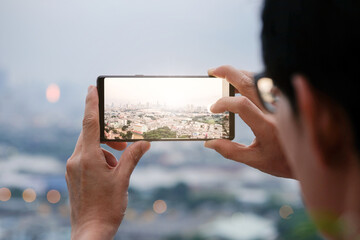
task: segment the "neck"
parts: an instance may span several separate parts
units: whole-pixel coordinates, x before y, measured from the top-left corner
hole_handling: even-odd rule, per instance
[[[345,234],[346,239],[360,239],[360,172],[359,159],[354,159],[352,166],[349,167],[346,185],[343,186],[346,188],[345,204],[343,213],[341,219],[343,221]]]
[[[342,183],[343,187],[343,196],[339,196],[343,198],[342,205],[338,207],[339,213],[338,217],[333,218],[332,226],[339,231],[331,231],[331,233],[324,235],[329,239],[335,240],[342,239],[347,239],[351,240],[360,239],[360,165],[358,159],[353,159],[354,161],[350,160],[351,163],[345,172],[342,178],[342,181],[339,179]]]
[[[360,164],[359,160],[354,158],[350,159],[348,157],[342,166],[335,166],[329,171],[319,172],[319,179],[323,179],[320,184],[324,194],[318,195],[318,199],[321,199],[312,206],[311,213],[313,220],[322,234],[328,239],[334,240],[345,239],[360,239]]]

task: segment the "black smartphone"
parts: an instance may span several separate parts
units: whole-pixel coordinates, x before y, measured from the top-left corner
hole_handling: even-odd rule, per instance
[[[210,112],[210,106],[219,99],[226,96],[234,96],[235,90],[226,80],[207,76],[136,76],[99,76],[97,80],[97,86],[99,97],[100,129],[100,138],[101,142],[110,141],[119,141],[130,142],[139,140],[156,141],[186,141],[218,139],[234,139],[234,114],[229,112],[215,114]]]

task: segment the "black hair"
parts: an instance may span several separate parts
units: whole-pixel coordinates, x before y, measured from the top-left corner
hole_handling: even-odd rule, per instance
[[[296,113],[296,104],[291,79],[294,74],[303,74],[315,89],[328,96],[343,107],[349,117],[354,131],[357,149],[360,150],[360,112],[358,115],[360,100],[360,27],[360,0],[265,0],[262,17],[263,27],[261,36],[265,69],[266,74],[274,79],[275,83],[289,99]]]

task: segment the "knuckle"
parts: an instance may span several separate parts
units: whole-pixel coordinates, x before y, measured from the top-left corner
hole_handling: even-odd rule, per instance
[[[248,98],[244,96],[240,96],[239,95],[238,100],[241,105],[247,104],[248,100]]]
[[[234,75],[236,71],[236,69],[230,65],[223,65],[221,71],[222,69],[222,71],[224,74],[226,79],[233,78]]]
[[[242,82],[243,87],[248,88],[253,88],[254,86],[254,82],[253,77],[248,75],[249,74],[244,71],[239,71]]]
[[[219,67],[215,70],[216,75],[220,75],[218,76],[223,77],[226,79],[230,76],[233,68],[231,65],[223,65]]]
[[[75,169],[75,165],[74,167],[75,164],[73,160],[71,159],[73,158],[69,158],[66,164],[66,170],[69,174],[70,173]]]
[[[95,125],[96,125],[97,121],[97,116],[94,112],[90,112],[88,113],[84,116],[83,123],[83,127],[91,127]]]
[[[223,65],[220,67],[220,68],[225,71],[229,71],[234,69],[233,68],[231,65],[227,64]]]
[[[252,76],[249,76],[246,72],[241,70],[234,69],[232,70],[234,78],[232,79],[238,91],[242,94],[248,95],[254,91],[255,90],[254,83]]]
[[[130,148],[129,151],[129,156],[131,160],[132,165],[133,164],[139,160],[141,154],[140,150],[134,148]]]
[[[249,80],[245,78],[244,80],[243,78],[242,85],[243,86],[241,86],[243,90],[243,92],[244,92],[248,94],[255,90],[254,85],[251,80]]]
[[[90,164],[89,157],[86,155],[88,154],[84,155],[80,158],[80,165],[83,170],[87,170],[91,167]]]
[[[238,101],[238,105],[237,105],[239,109],[243,109],[250,106],[250,101],[247,97],[243,96],[239,96],[237,100]]]
[[[90,169],[91,167],[90,163],[89,162],[89,161],[82,160],[84,161],[80,161],[80,165],[82,170],[86,171]]]

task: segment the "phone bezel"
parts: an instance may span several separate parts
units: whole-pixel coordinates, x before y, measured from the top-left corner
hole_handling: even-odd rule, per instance
[[[203,141],[214,140],[213,138],[209,139],[189,139],[191,138],[183,139],[105,139],[104,134],[104,79],[107,78],[215,78],[212,76],[198,76],[200,75],[194,76],[188,75],[184,76],[178,75],[174,76],[166,75],[154,76],[156,75],[102,75],[97,78],[97,87],[99,99],[99,112],[100,134],[100,142],[134,142],[143,140],[144,141]],[[224,139],[233,140],[235,136],[235,120],[234,113],[229,112],[229,138],[221,138]],[[229,96],[235,96],[235,88],[229,83]]]

